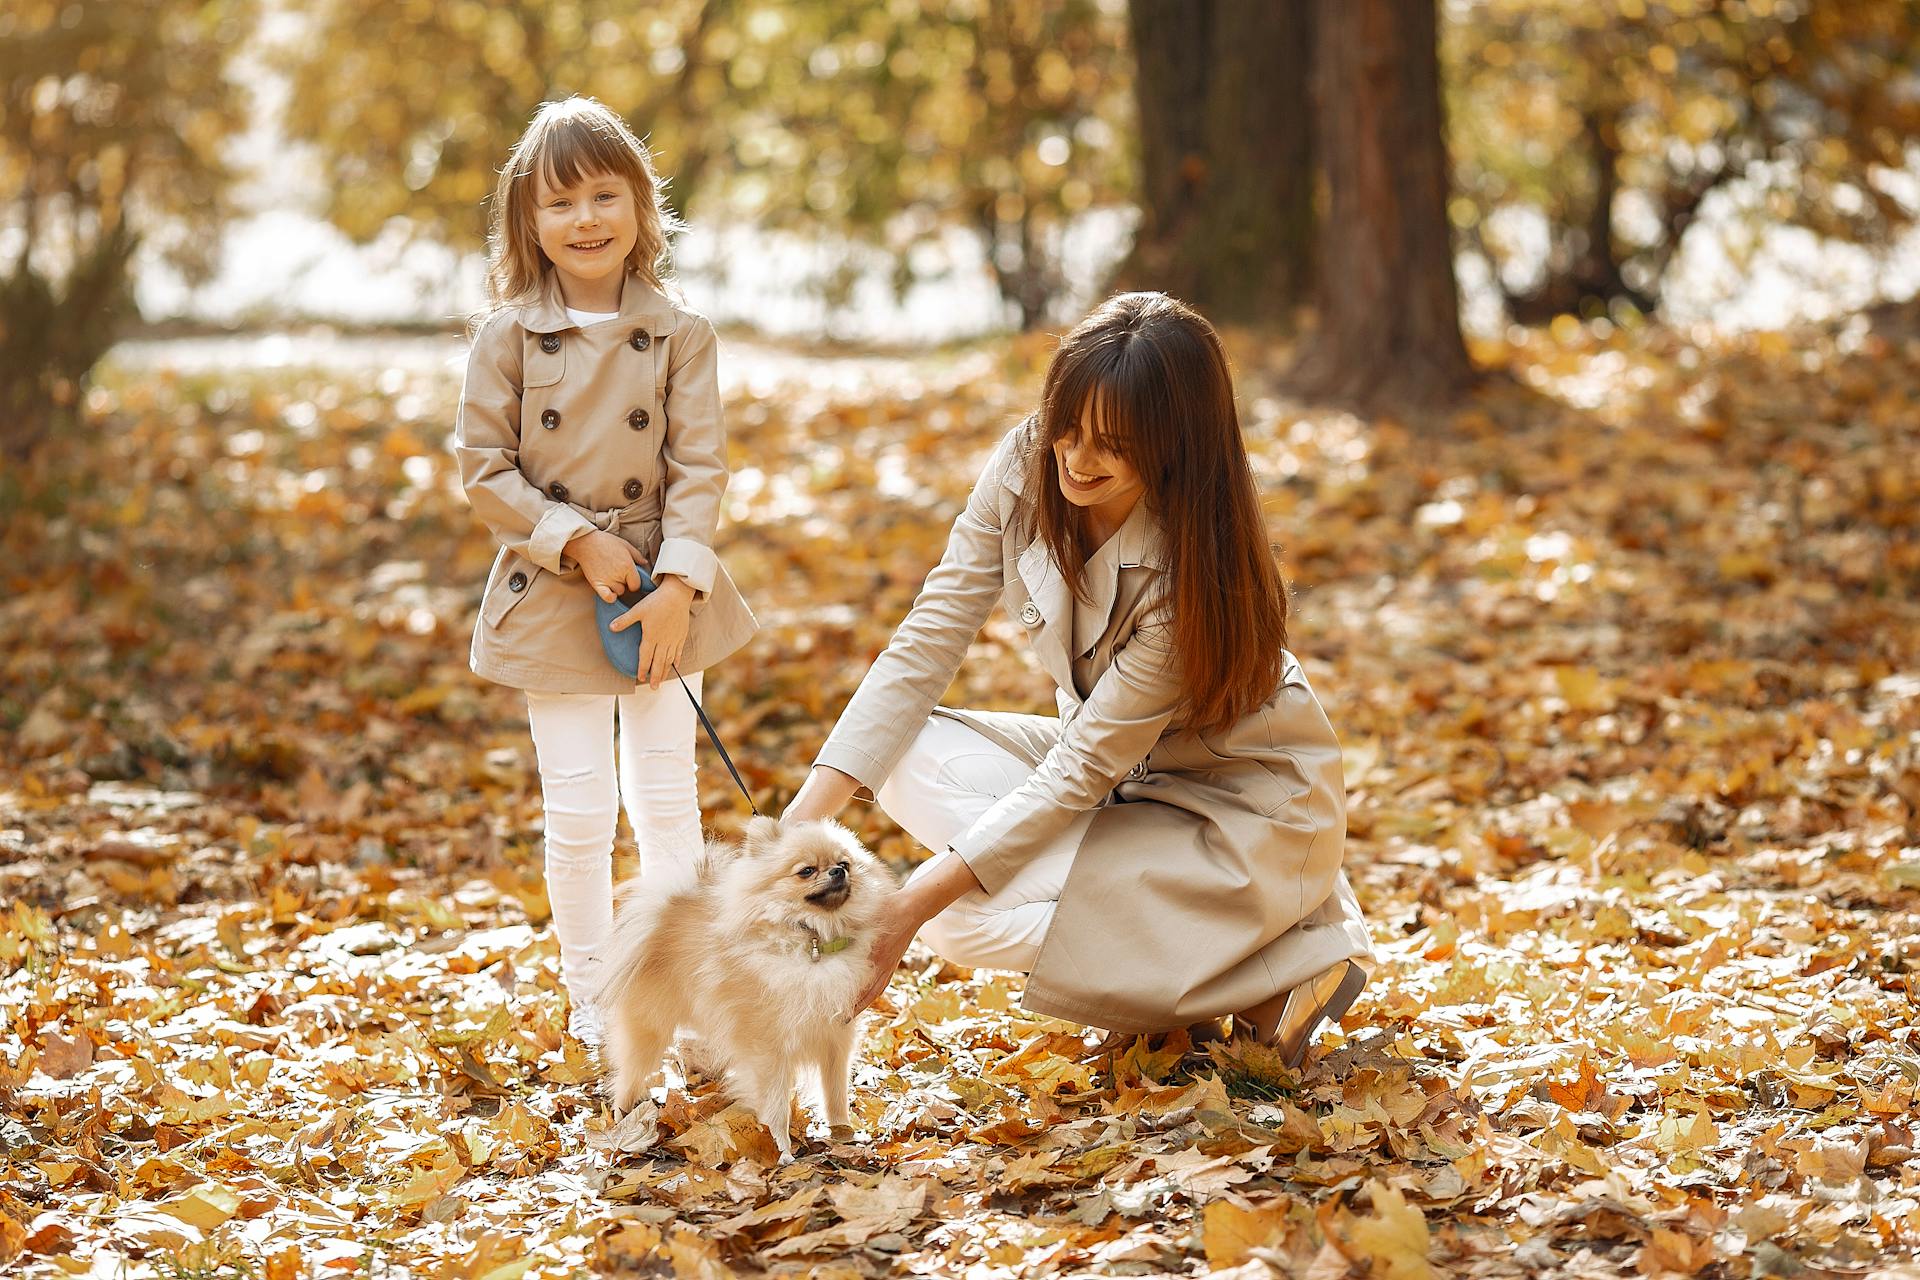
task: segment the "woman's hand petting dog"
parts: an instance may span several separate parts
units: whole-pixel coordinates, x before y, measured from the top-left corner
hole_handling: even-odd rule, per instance
[[[866,981],[855,1004],[844,1014],[843,1021],[850,1022],[879,998],[920,927],[967,893],[984,889],[964,859],[950,849],[938,854],[913,875],[906,885],[888,897],[873,927],[873,940],[869,950],[870,966]]]
[[[903,909],[899,901],[905,894],[894,894],[893,906],[877,923],[868,952],[869,964],[866,982],[854,1004],[843,1016],[842,1021],[850,1022],[875,1002],[884,991],[924,920]]]

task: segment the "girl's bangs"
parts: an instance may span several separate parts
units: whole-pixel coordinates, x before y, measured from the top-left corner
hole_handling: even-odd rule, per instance
[[[573,118],[553,122],[541,133],[520,167],[520,177],[529,178],[538,171],[553,188],[570,187],[585,178],[609,173],[625,180],[635,189],[635,197],[643,197],[640,164],[631,147],[616,133],[587,119]]]

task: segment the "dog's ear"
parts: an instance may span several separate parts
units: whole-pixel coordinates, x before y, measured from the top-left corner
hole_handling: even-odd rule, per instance
[[[750,855],[760,854],[777,842],[783,829],[779,820],[767,815],[759,815],[749,821],[743,831],[743,850]]]

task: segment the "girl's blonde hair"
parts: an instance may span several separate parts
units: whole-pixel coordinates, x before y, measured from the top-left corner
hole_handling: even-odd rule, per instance
[[[488,242],[488,295],[494,308],[528,303],[540,294],[543,271],[552,264],[539,245],[534,225],[536,175],[543,175],[550,186],[567,187],[586,176],[608,173],[625,180],[633,191],[637,208],[638,233],[626,267],[657,291],[663,288],[667,235],[683,227],[664,199],[664,181],[656,176],[648,149],[618,115],[592,97],[578,96],[541,105],[512,149],[498,179],[490,211]]]

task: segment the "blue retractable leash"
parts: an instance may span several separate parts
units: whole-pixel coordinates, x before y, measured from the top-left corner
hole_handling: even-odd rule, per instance
[[[619,632],[609,630],[610,623],[644,600],[657,586],[645,567],[635,565],[640,581],[639,588],[618,596],[614,602],[608,602],[595,594],[596,621],[604,653],[617,670],[637,682],[642,627],[637,624]],[[755,816],[761,816],[752,797],[711,721],[676,666],[672,668],[709,738]]]

